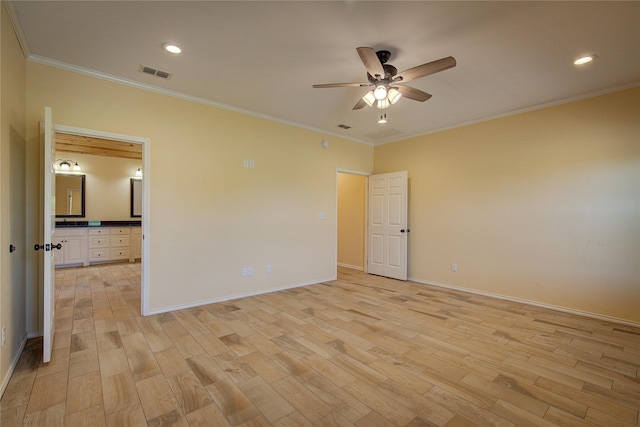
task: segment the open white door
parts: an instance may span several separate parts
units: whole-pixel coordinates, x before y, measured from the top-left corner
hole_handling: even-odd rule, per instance
[[[53,236],[55,228],[55,142],[51,108],[45,106],[45,118],[44,123],[41,127],[41,137],[44,145],[43,196],[44,245],[36,245],[36,249],[42,249],[44,257],[43,287],[44,291],[43,316],[44,321],[43,330],[43,363],[50,362],[54,335],[55,284],[55,266],[53,252],[61,247],[53,247]]]
[[[408,227],[408,171],[396,172],[369,176],[368,252],[367,273],[403,280],[407,280],[407,253],[409,228]]]

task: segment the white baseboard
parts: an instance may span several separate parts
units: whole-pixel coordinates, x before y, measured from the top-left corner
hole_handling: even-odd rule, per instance
[[[410,281],[458,291],[468,293],[514,302],[521,303],[571,314],[583,316],[605,321],[615,323],[636,327],[640,327],[640,322],[636,322],[632,321],[579,310],[524,299],[466,288],[446,284],[432,281],[427,281],[415,278],[409,278]]]
[[[336,264],[340,267],[342,267],[356,270],[360,271],[364,271],[364,267],[360,266],[357,266],[341,263]]]
[[[322,283],[337,280],[336,276],[319,280],[311,282],[295,284],[291,285],[252,292],[242,293],[214,299],[179,305],[167,307],[155,310],[151,310],[147,315],[153,315],[158,314],[201,306],[216,303],[230,301],[237,299],[265,294],[285,290]]]
[[[2,384],[0,386],[0,397],[1,399],[6,389],[14,371],[21,356],[28,338],[26,334],[11,364],[9,369],[6,374],[2,380]]]

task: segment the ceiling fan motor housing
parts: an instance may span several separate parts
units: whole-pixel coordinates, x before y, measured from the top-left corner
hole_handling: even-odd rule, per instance
[[[381,63],[381,64],[385,64],[389,59],[391,55],[391,52],[387,50],[379,50],[381,51],[377,51],[376,54],[379,59]]]

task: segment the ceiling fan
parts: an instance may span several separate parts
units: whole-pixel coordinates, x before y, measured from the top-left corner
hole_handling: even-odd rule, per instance
[[[363,109],[366,105],[371,106],[375,105],[382,110],[398,102],[402,96],[416,101],[423,102],[429,99],[432,95],[417,89],[404,85],[404,83],[442,71],[456,66],[456,60],[451,56],[417,66],[398,73],[396,67],[387,63],[392,53],[386,50],[375,51],[369,47],[358,47],[357,51],[367,71],[367,82],[320,84],[314,84],[313,88],[362,87],[374,87],[354,105],[353,110]]]

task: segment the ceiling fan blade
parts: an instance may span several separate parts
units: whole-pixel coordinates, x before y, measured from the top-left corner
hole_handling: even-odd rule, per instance
[[[428,93],[422,91],[408,86],[398,86],[397,88],[400,93],[405,97],[409,99],[415,100],[420,102],[424,102],[432,97],[432,95]]]
[[[364,101],[361,97],[357,103],[356,103],[352,109],[353,110],[358,110],[363,108],[367,105],[365,101]]]
[[[367,47],[358,47],[357,51],[367,71],[370,75],[375,77],[377,74],[380,78],[384,78],[385,72],[383,67],[376,53],[373,48]]]
[[[402,82],[406,82],[439,72],[456,66],[456,60],[450,56],[435,61],[420,65],[401,72],[396,75],[394,79]]]
[[[366,87],[371,86],[371,83],[367,82],[363,82],[359,83],[343,83],[321,84],[315,84],[311,87],[316,88],[329,88],[350,87]]]

